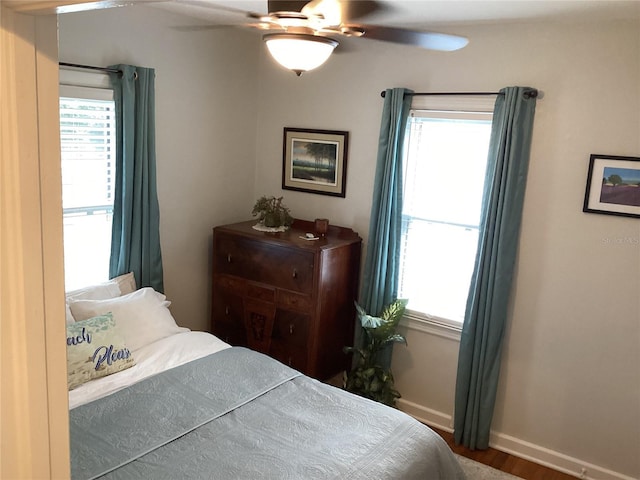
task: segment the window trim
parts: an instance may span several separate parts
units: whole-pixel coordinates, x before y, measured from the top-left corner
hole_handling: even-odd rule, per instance
[[[109,75],[101,72],[94,72],[80,71],[62,67],[59,70],[59,85],[85,87],[113,90],[113,88],[110,83]]]
[[[414,96],[409,115],[415,117],[474,119],[485,116],[492,120],[494,111],[495,95],[483,95],[481,96]],[[407,309],[399,324],[411,330],[418,331],[460,342],[463,325],[463,321],[452,320],[409,309]]]
[[[435,316],[412,310],[407,309],[399,324],[409,329],[418,331],[445,338],[456,341],[460,341],[463,323]]]
[[[433,111],[452,112],[484,112],[493,114],[496,96],[494,95],[444,95],[440,96],[412,96],[411,111],[429,110]]]
[[[114,91],[111,89],[71,85],[61,85],[59,87],[59,97],[82,99],[88,99],[102,101],[114,101]]]

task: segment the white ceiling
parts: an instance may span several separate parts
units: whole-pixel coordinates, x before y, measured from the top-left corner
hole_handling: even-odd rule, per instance
[[[380,0],[383,11],[358,20],[359,23],[378,25],[411,27],[415,28],[442,25],[451,25],[489,23],[553,21],[562,22],[593,22],[633,18],[640,21],[640,0]],[[170,0],[152,5],[186,15],[201,23],[220,25],[235,25],[247,22],[244,12],[267,13],[267,0]]]

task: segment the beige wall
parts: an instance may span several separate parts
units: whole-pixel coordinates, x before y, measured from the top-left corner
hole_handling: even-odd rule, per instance
[[[640,478],[638,448],[640,437],[640,222],[636,219],[590,214],[581,212],[589,153],[640,156],[640,25],[629,22],[582,24],[491,25],[448,29],[471,37],[470,46],[456,53],[439,53],[357,39],[347,42],[350,50],[336,53],[324,67],[299,78],[271,64],[257,35],[229,29],[187,33],[171,28],[181,22],[160,12],[142,14],[134,8],[70,15],[60,18],[60,59],[100,65],[118,62],[136,63],[157,68],[158,174],[166,287],[177,321],[192,328],[205,328],[208,323],[210,226],[248,218],[254,199],[263,194],[284,195],[295,216],[303,218],[327,217],[334,223],[354,227],[366,240],[381,109],[380,90],[401,85],[419,91],[493,91],[508,85],[530,85],[545,92],[537,107],[518,266],[494,425],[494,444],[573,472],[586,468],[591,478]],[[452,413],[458,341],[411,328],[407,332],[409,347],[397,347],[393,365],[404,408],[421,417],[446,426]],[[346,199],[280,190],[282,127],[348,129],[350,137]]]

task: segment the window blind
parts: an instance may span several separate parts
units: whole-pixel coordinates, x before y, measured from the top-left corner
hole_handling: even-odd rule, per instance
[[[113,207],[113,193],[112,188],[115,178],[114,157],[115,153],[114,144],[115,140],[114,105],[113,100],[101,100],[82,98],[60,97],[60,126],[63,193],[63,208],[65,214],[91,214],[97,211],[111,211]]]

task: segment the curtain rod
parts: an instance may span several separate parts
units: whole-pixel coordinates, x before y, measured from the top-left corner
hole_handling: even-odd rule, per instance
[[[114,68],[100,67],[78,64],[63,62],[59,62],[59,66],[62,66],[75,68],[92,70],[101,71],[107,73],[114,73],[123,74],[122,70],[116,69]]]
[[[503,93],[499,92],[412,92],[414,93],[409,92],[408,95],[415,96],[463,96],[467,95],[472,96],[503,95]],[[532,88],[532,90],[524,92],[525,98],[534,98],[538,97],[538,90]],[[383,99],[386,95],[386,91],[382,91],[380,95]]]

